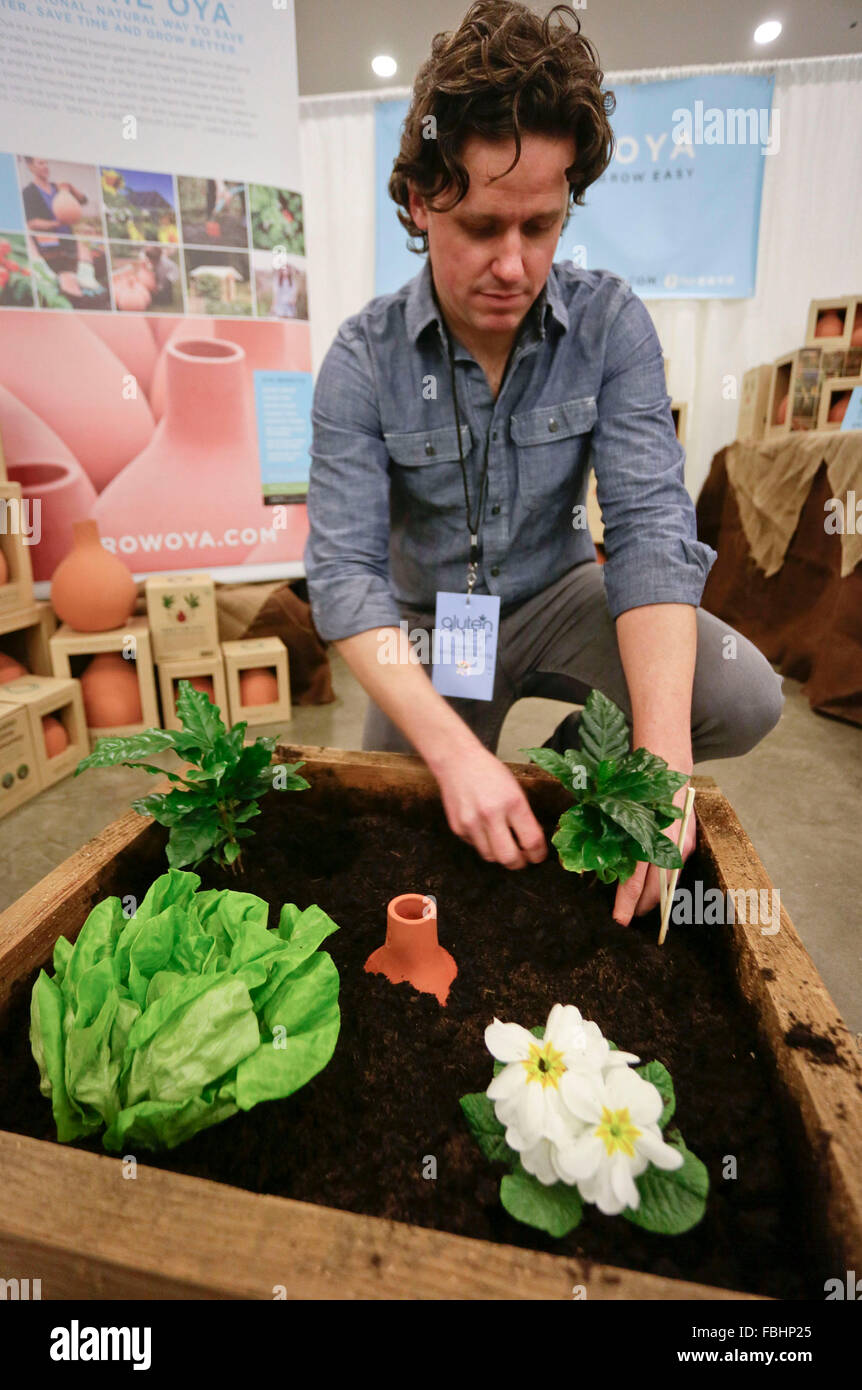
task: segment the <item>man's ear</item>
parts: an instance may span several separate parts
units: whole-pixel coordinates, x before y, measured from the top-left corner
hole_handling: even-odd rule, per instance
[[[428,214],[424,199],[416,190],[412,182],[408,182],[408,204],[411,218],[420,231],[426,231],[428,227]]]

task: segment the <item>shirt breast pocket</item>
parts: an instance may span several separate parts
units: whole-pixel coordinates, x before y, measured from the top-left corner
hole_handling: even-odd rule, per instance
[[[511,418],[511,436],[518,449],[517,454],[519,486],[525,505],[533,510],[574,500],[578,483],[581,479],[591,432],[597,420],[596,398],[589,396],[514,414]]]
[[[447,511],[465,508],[463,477],[460,464],[456,428],[454,423],[450,426],[429,430],[405,432],[385,432],[383,437],[391,460],[390,476],[393,486],[407,502],[432,511]],[[469,482],[471,475],[468,461],[473,444],[468,424],[461,424],[461,445]],[[475,509],[475,500],[471,492],[471,503]]]

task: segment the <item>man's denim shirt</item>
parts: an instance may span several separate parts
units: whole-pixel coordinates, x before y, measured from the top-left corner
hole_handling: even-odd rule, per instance
[[[647,310],[626,281],[606,270],[584,271],[565,261],[552,266],[545,286],[524,321],[496,402],[476,359],[453,338],[463,449],[473,512],[488,431],[490,448],[476,592],[500,595],[503,615],[595,555],[582,512],[591,462],[604,523],[606,598],[613,618],[632,607],[665,602],[698,605],[715,552],[697,540],[694,507],[683,483],[684,453],[675,435],[659,340]],[[436,590],[465,591],[469,553],[469,535],[445,342],[427,260],[422,271],[396,293],[378,297],[343,323],[321,366],[315,390],[305,563],[314,622],[323,639],[335,640],[401,620],[400,604],[434,614]]]

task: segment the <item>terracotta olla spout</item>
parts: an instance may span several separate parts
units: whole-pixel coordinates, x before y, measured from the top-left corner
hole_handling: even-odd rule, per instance
[[[446,1005],[450,986],[457,973],[457,965],[449,952],[438,944],[436,904],[432,898],[418,893],[405,893],[394,898],[388,903],[386,942],[366,960],[365,970],[372,973],[383,973],[392,984],[410,982],[417,991],[434,994],[442,1006]]]

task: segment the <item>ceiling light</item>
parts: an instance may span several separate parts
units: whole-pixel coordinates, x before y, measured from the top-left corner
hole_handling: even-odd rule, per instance
[[[758,26],[754,33],[754,41],[759,44],[766,44],[772,42],[779,36],[782,31],[782,25],[780,21],[774,20],[764,22]]]
[[[397,63],[391,56],[385,55],[378,55],[372,61],[371,65],[374,72],[377,76],[386,78],[391,77],[397,72]]]

